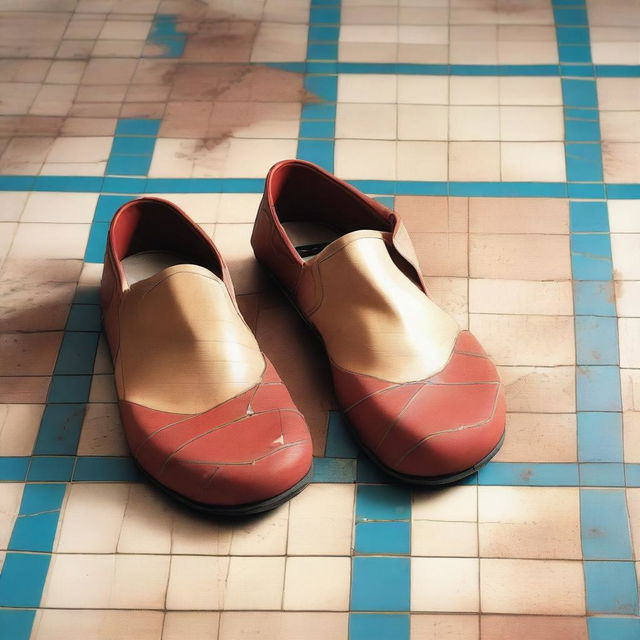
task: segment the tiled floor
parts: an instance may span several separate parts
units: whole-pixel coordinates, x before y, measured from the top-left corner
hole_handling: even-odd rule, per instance
[[[126,640],[635,640],[640,637],[638,578],[640,574],[640,23],[640,5],[632,0],[318,0],[71,0],[6,0],[0,4],[0,607],[0,640]],[[314,160],[396,209],[406,221],[434,298],[477,335],[500,367],[508,398],[507,439],[501,452],[479,475],[451,488],[426,492],[392,484],[357,454],[336,410],[324,357],[306,329],[254,263],[248,240],[266,170],[276,160],[295,156]],[[213,237],[230,264],[242,310],[308,420],[314,437],[315,481],[302,495],[264,517],[231,523],[189,513],[141,481],[130,462],[119,424],[108,352],[101,334],[96,295],[108,222],[118,205],[141,193],[159,194],[184,207]]]

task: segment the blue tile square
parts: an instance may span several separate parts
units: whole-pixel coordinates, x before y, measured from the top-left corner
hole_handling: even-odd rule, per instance
[[[613,562],[585,561],[584,565],[586,585],[586,592],[587,614],[604,613],[611,613],[621,615],[638,615],[638,596],[636,572],[633,562]]]
[[[161,120],[157,119],[147,119],[125,118],[118,121],[116,128],[116,135],[131,135],[156,136],[159,131]]]
[[[313,482],[348,483],[353,483],[355,480],[356,466],[356,460],[345,458],[314,458],[313,469]]]
[[[72,332],[100,332],[102,329],[101,312],[99,304],[79,304],[75,302],[71,307],[69,315],[67,319],[66,330]]]
[[[29,466],[30,457],[22,457],[0,456],[0,481],[9,482],[16,482],[23,481],[26,477]]]
[[[401,555],[410,553],[410,522],[357,522],[355,532],[355,552],[362,554],[380,554]]]
[[[564,103],[565,107],[597,107],[598,105],[596,85],[593,79],[584,80],[580,79],[565,78],[561,79]]]
[[[325,451],[325,456],[337,458],[357,458],[359,449],[349,432],[343,416],[339,411],[329,411],[328,422],[327,437]]]
[[[322,100],[330,102],[336,102],[337,98],[337,75],[332,76],[314,75],[305,77],[305,89],[315,95]]]
[[[593,560],[631,560],[633,555],[629,530],[625,491],[624,489],[580,489],[581,534],[584,559]]]
[[[34,455],[75,455],[85,413],[85,404],[48,404],[44,411],[37,439],[34,448]]]
[[[134,196],[128,196],[100,195],[96,207],[94,215],[94,222],[103,222],[110,223],[114,215],[119,208],[134,198]]]
[[[298,144],[297,158],[312,162],[331,172],[333,171],[334,157],[334,142],[322,140],[300,140]]]
[[[363,521],[374,521],[408,520],[411,516],[411,492],[407,487],[394,485],[361,485],[357,487],[356,502],[356,519]]]
[[[555,25],[567,25],[584,26],[588,25],[587,13],[585,9],[579,8],[554,8]]]
[[[309,29],[308,38],[310,42],[338,42],[339,38],[339,27],[329,26],[323,26],[311,25]]]
[[[56,375],[73,374],[91,374],[93,371],[96,352],[100,334],[96,332],[82,331],[65,331],[56,363],[54,371]]]
[[[55,404],[84,403],[88,401],[92,378],[91,375],[53,375],[47,397],[47,402]]]
[[[590,42],[589,29],[584,27],[558,27],[556,30],[558,44],[562,45],[567,44],[588,45]]]
[[[593,182],[602,181],[603,177],[602,158],[602,152],[600,144],[588,143],[565,143],[566,154],[567,176],[568,181],[576,181]]]
[[[123,194],[132,194],[129,199],[133,199],[137,195],[146,192],[147,178],[137,178],[120,177],[106,176],[104,179],[102,189],[104,193]]]
[[[614,286],[613,281],[579,281],[573,280],[574,313],[577,315],[589,315],[612,316],[616,316]]]
[[[95,176],[36,176],[32,189],[39,191],[70,192],[100,192],[104,182],[104,178]]]
[[[307,60],[336,60],[338,56],[338,45],[331,43],[309,43],[307,50]]]
[[[604,366],[576,366],[576,396],[577,410],[581,412],[598,411],[612,412],[621,411],[620,380],[619,368],[615,366]]]
[[[96,285],[90,285],[78,284],[74,298],[74,303],[79,304],[95,305],[100,306],[100,288]]]
[[[114,139],[111,151],[111,155],[130,155],[149,156],[153,154],[155,143],[155,137],[129,136],[117,136]]]
[[[67,482],[71,480],[76,458],[72,456],[32,456],[27,477],[27,481],[42,482]]]
[[[149,170],[151,160],[151,156],[136,156],[112,155],[109,159],[106,170],[106,175],[139,176],[146,176]]]
[[[598,142],[601,138],[600,126],[598,121],[592,121],[573,119],[565,119],[565,140],[571,142]]]
[[[8,552],[6,556],[0,577],[0,607],[15,607],[26,608],[39,606],[46,578],[51,557],[49,554],[31,554]]]
[[[309,23],[312,24],[340,24],[340,9],[336,7],[312,7],[310,12]]]
[[[587,621],[589,637],[590,640],[638,640],[640,637],[640,619],[636,618],[617,618],[595,617],[588,617]]]
[[[300,129],[299,138],[310,138],[333,139],[335,134],[335,121],[305,121],[303,120],[300,125]]]
[[[64,498],[66,486],[62,484],[27,484],[24,488],[19,514],[30,516],[44,512],[60,509]]]
[[[580,479],[580,485],[584,487],[625,487],[625,472],[623,463],[580,463],[579,467]]]
[[[410,558],[382,557],[354,557],[353,562],[351,602],[351,610],[356,611],[408,611],[410,607]]]
[[[607,234],[571,234],[570,242],[571,246],[572,274],[575,280],[612,280],[612,264],[610,238]]]
[[[578,412],[577,417],[578,443],[578,457],[581,462],[623,462],[622,418],[619,412]]]
[[[559,59],[561,63],[591,63],[591,51],[589,45],[562,44],[558,46],[559,52]]]
[[[625,464],[625,473],[626,485],[629,487],[640,487],[640,464]]]
[[[336,116],[336,104],[308,103],[303,105],[301,118],[303,121],[312,120],[335,120]]]
[[[377,196],[373,198],[375,200],[391,210],[393,210],[395,206],[395,196]]]
[[[84,260],[90,263],[102,263],[104,260],[104,256],[106,248],[109,224],[105,222],[94,222],[91,226],[86,250]]]
[[[30,638],[36,611],[32,610],[18,609],[14,610],[8,609],[2,609],[0,612],[0,640],[29,640]]]
[[[9,544],[8,549],[15,551],[51,552],[57,529],[59,517],[59,511],[30,516],[19,516],[16,520]]]
[[[140,472],[131,458],[127,457],[78,456],[73,478],[74,482],[133,482],[141,480]]]
[[[360,483],[367,483],[382,484],[390,482],[390,477],[369,459],[361,455],[357,461],[357,481]]]
[[[606,202],[578,202],[574,201],[570,203],[570,228],[572,232],[609,232],[608,210]]]
[[[578,365],[613,365],[619,363],[618,332],[617,319],[612,317],[592,316],[584,315],[575,317],[576,361]]]
[[[349,617],[349,640],[409,640],[410,636],[410,618],[408,614],[384,614],[376,613],[364,614],[352,613]]]
[[[567,183],[567,194],[569,198],[584,199],[601,199],[606,197],[605,185],[601,183]]]

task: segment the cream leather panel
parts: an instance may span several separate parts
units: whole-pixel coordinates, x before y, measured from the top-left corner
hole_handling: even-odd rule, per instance
[[[322,336],[332,360],[345,369],[399,383],[424,379],[442,370],[450,357],[459,329],[455,320],[437,306],[394,265],[387,246],[391,235],[369,230],[349,233],[339,238],[306,264],[304,268],[312,270],[301,280],[308,290],[300,293],[305,302],[305,311]]]
[[[259,382],[265,367],[265,362],[254,336],[241,317],[221,280],[208,270],[198,266],[182,264],[168,268],[147,279],[133,285],[123,298],[120,310],[120,348],[116,359],[115,374],[120,397],[128,401],[161,411],[189,414],[205,411],[247,390]]]

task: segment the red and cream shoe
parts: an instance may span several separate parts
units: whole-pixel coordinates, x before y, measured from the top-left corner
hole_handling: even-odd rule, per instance
[[[121,418],[132,455],[146,474],[172,495],[194,507],[217,514],[250,514],[273,508],[301,491],[310,480],[312,457],[309,429],[272,365],[264,355],[238,310],[227,266],[208,237],[176,206],[160,199],[142,198],[123,205],[116,214],[109,229],[101,292],[104,325],[113,360]]]
[[[411,241],[401,221],[394,213],[313,164],[302,161],[282,161],[269,172],[251,241],[257,259],[272,273],[304,317],[319,333],[331,362],[335,390],[342,409],[356,437],[370,457],[391,474],[401,479],[426,484],[450,483],[471,474],[495,455],[503,441],[505,420],[504,392],[495,367],[471,332],[460,330],[455,321],[428,297]]]

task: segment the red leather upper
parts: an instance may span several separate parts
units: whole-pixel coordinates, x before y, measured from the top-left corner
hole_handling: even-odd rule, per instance
[[[466,330],[459,333],[450,359],[443,370],[426,380],[398,384],[343,369],[332,363],[335,390],[342,409],[367,450],[391,470],[411,476],[430,477],[445,476],[471,469],[497,449],[504,432],[506,407],[503,388],[496,369],[474,337]],[[297,302],[305,264],[289,240],[280,222],[300,219],[318,222],[344,233],[360,228],[398,232],[395,215],[383,206],[311,163],[296,160],[277,163],[269,173],[251,241],[257,259],[273,273]],[[424,290],[421,276],[413,277],[416,266],[405,254],[406,264],[398,266]]]
[[[425,380],[402,384],[395,384],[347,371],[332,365],[336,393],[347,418],[356,430],[360,439],[367,448],[387,466],[400,473],[418,476],[436,476],[452,474],[472,467],[493,451],[503,435],[505,406],[504,393],[496,369],[471,333],[464,331],[459,334],[450,360],[441,372]]]
[[[189,415],[160,411],[120,399],[120,412],[124,429],[132,454],[145,471],[161,484],[193,501],[209,505],[242,505],[263,501],[286,491],[303,479],[312,465],[312,447],[308,427],[274,368],[265,356],[265,370],[261,380],[253,388],[199,414]],[[163,215],[175,217],[182,236],[179,241],[181,254],[189,257],[189,244],[196,244],[194,261],[206,261],[223,281],[233,297],[233,290],[226,265],[208,237],[177,207],[160,199],[146,198],[125,204],[116,214],[110,227],[101,290],[101,296],[105,333],[115,362],[119,347],[119,307],[127,288],[120,260],[128,255],[128,244],[139,218],[140,205],[163,208]],[[172,240],[162,231],[158,237],[165,246]]]

